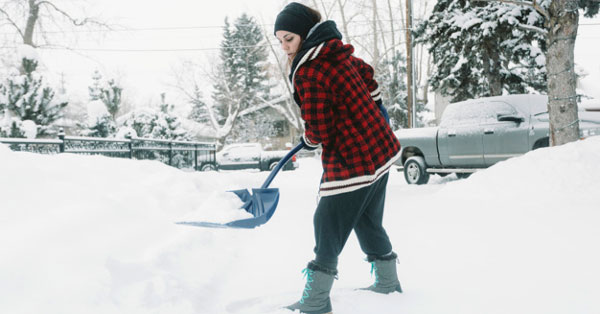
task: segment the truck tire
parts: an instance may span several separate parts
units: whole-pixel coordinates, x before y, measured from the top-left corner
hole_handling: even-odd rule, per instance
[[[269,165],[268,170],[271,171],[277,166],[278,162],[279,161],[273,161],[269,163]]]
[[[472,173],[456,173],[457,178],[460,179],[465,179],[469,177]]]
[[[416,185],[426,184],[429,180],[431,174],[427,173],[424,158],[420,156],[413,156],[408,159],[404,164],[404,173],[405,179],[408,184],[418,184]]]

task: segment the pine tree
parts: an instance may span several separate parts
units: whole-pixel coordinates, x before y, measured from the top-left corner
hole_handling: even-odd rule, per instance
[[[107,85],[103,86],[100,91],[100,99],[106,106],[108,111],[114,120],[119,110],[120,110],[121,104],[122,87],[117,84],[114,79],[110,79],[107,83]]]
[[[546,88],[545,59],[546,42],[543,35],[533,30],[543,28],[543,17],[532,8],[497,2],[458,0],[438,0],[429,19],[420,24],[416,33],[419,41],[431,44],[429,50],[433,57],[437,70],[430,80],[433,89],[452,97],[452,102],[479,97],[500,95],[504,93],[524,93],[532,89],[543,92]]]
[[[89,96],[91,101],[97,100],[101,100],[105,105],[112,118],[115,119],[118,112],[121,106],[122,94],[123,88],[112,79],[104,81],[101,73],[97,70],[95,70],[92,77],[93,82],[91,86],[88,87]]]
[[[105,104],[99,99],[90,101],[87,106],[87,123],[79,126],[82,130],[79,135],[91,137],[100,137],[105,138],[114,135],[116,131],[116,125],[112,117],[106,108]]]
[[[165,94],[161,94],[161,102],[159,110],[147,109],[137,110],[122,117],[121,128],[130,128],[134,130],[137,137],[144,137],[156,139],[177,140],[190,140],[190,136],[182,126],[180,119],[173,112],[174,106],[166,101]]]
[[[194,95],[191,99],[192,105],[192,109],[188,117],[191,120],[197,122],[201,124],[206,124],[210,122],[209,111],[208,113],[207,105],[202,99],[202,93],[196,85],[194,91]]]
[[[92,76],[92,85],[88,87],[88,91],[90,98],[91,101],[98,100],[100,99],[101,91],[101,85],[102,77],[101,73],[97,70],[95,70]]]
[[[224,121],[233,114],[246,111],[246,116],[237,118],[235,122],[230,120],[232,129],[230,131],[234,141],[246,141],[250,134],[256,135],[258,129],[266,129],[273,123],[271,119],[258,118],[257,113],[250,109],[274,98],[270,93],[271,87],[268,83],[267,63],[268,54],[264,44],[262,32],[255,20],[244,13],[236,19],[232,28],[226,18],[221,46],[219,71],[215,81],[213,97],[214,107],[219,114],[218,121]],[[236,127],[232,128],[234,123]]]
[[[32,121],[37,127],[37,136],[45,136],[53,134],[56,130],[52,130],[52,123],[59,119],[62,115],[62,110],[68,103],[55,98],[55,92],[46,82],[43,76],[37,71],[38,61],[34,59],[30,59],[23,57],[21,61],[21,68],[23,75],[16,72],[11,73],[3,82],[0,82],[0,136],[23,137],[26,132],[21,127],[23,121]],[[31,46],[21,48],[31,51]]]
[[[221,62],[217,67],[217,76],[213,85],[214,91],[212,96],[214,103],[215,114],[218,121],[225,120],[229,114],[229,108],[235,108],[239,111],[241,107],[238,100],[241,96],[241,91],[237,85],[240,77],[235,67],[235,63],[236,53],[235,48],[238,44],[231,30],[230,23],[226,17],[223,32],[223,39],[220,45],[220,56]]]
[[[387,57],[380,61],[376,70],[376,78],[382,92],[382,100],[385,107],[387,108],[390,119],[390,123],[393,129],[404,128],[408,126],[407,93],[407,87],[404,78],[406,74],[406,61],[399,51],[395,51],[391,57]]]

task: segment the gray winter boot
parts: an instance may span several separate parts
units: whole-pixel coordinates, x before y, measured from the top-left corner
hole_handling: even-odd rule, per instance
[[[394,292],[402,293],[401,285],[398,279],[396,266],[397,260],[397,255],[393,253],[388,256],[382,257],[375,259],[374,257],[368,256],[368,261],[372,264],[371,273],[375,275],[375,280],[374,284],[361,290],[370,290],[378,293],[387,294]]]
[[[332,308],[330,298],[330,291],[332,287],[334,279],[336,279],[337,271],[326,269],[310,262],[303,272],[307,281],[304,288],[303,294],[300,301],[286,307],[288,309],[293,311],[298,310],[302,313],[311,314],[332,314]]]

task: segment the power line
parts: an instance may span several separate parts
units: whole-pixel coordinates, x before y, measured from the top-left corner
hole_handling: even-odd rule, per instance
[[[267,47],[271,46],[276,47],[280,44],[260,44],[258,45],[244,45],[238,46],[216,47],[192,48],[175,48],[153,49],[135,49],[113,48],[84,48],[50,47],[39,47],[39,49],[46,50],[68,50],[84,52],[129,52],[133,53],[148,52],[183,52],[206,51],[226,49],[239,49],[263,47]],[[347,36],[350,38],[355,38],[371,36],[376,33],[363,33],[363,34]],[[377,32],[378,35],[393,33],[390,31],[384,31],[382,32]],[[15,48],[13,47],[0,47],[1,48]],[[401,28],[396,30],[402,30]]]
[[[87,30],[75,29],[56,31],[37,31],[36,34],[50,34],[73,33],[111,33],[134,32],[159,31],[174,31],[191,30],[214,29],[223,29],[225,25],[199,25],[197,26],[176,26],[154,27],[128,28],[116,29],[103,29]],[[270,27],[274,26],[274,24],[232,24],[231,27],[251,27],[255,26]],[[377,19],[376,22],[386,22],[395,21],[404,23],[405,19]],[[364,24],[373,23],[373,20],[364,20],[360,21],[348,21],[352,24]],[[14,34],[14,32],[2,32],[0,35],[9,35]]]

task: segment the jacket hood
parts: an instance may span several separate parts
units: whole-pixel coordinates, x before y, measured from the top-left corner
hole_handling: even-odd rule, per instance
[[[318,24],[313,27],[308,34],[306,40],[303,42],[300,50],[293,60],[289,77],[290,81],[293,83],[294,74],[299,66],[301,66],[304,62],[318,58],[325,58],[333,60],[340,60],[347,59],[354,51],[353,47],[349,45],[343,45],[341,41],[342,37],[334,21],[329,20]]]

